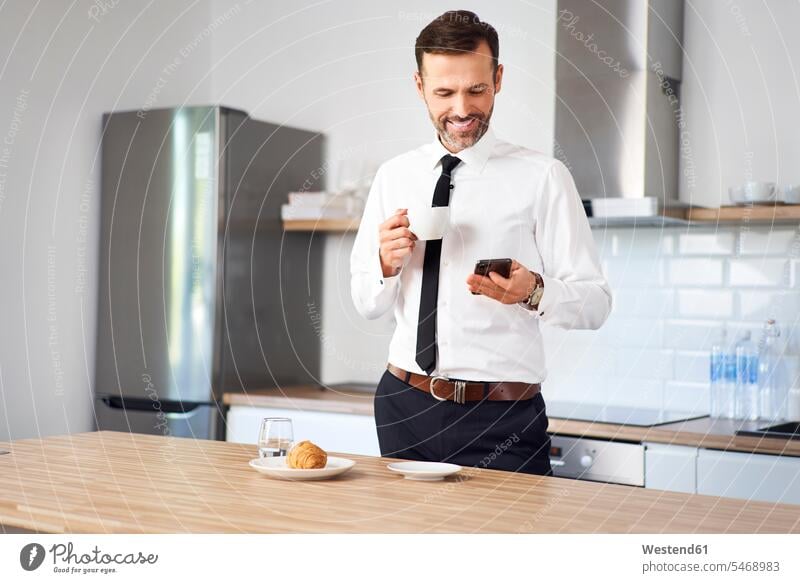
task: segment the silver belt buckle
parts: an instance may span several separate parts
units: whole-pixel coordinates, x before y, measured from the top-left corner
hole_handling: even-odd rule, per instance
[[[453,401],[456,403],[463,404],[465,403],[466,389],[466,381],[460,380],[454,380],[455,387]],[[440,401],[445,401],[448,400],[435,394],[435,384],[437,380],[442,380],[446,382],[451,382],[447,377],[437,375],[432,377],[430,383],[430,394],[436,399]]]
[[[435,382],[438,380],[442,380],[449,383],[449,379],[446,377],[437,375],[432,377],[430,383],[430,392],[433,397],[440,401],[444,401],[448,399],[441,397],[435,394]]]

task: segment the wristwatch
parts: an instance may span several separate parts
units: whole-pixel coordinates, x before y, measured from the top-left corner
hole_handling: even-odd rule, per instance
[[[536,282],[535,286],[532,289],[528,297],[521,302],[523,304],[529,309],[534,310],[538,309],[538,307],[544,292],[544,282],[540,274],[530,271],[534,275]]]

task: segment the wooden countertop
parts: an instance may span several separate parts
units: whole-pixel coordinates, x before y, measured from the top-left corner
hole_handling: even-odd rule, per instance
[[[553,418],[550,418],[549,431],[558,434],[601,438],[637,442],[648,442],[699,447],[719,450],[792,456],[800,456],[800,440],[744,436],[736,435],[737,428],[746,426],[753,428],[763,424],[705,417],[703,418],[651,427],[641,427]]]
[[[641,427],[582,421],[550,417],[549,432],[559,434],[638,442],[646,441],[656,443],[682,445],[739,452],[800,456],[800,440],[744,436],[738,436],[735,432],[741,426],[755,427],[761,424],[729,420],[704,418],[652,427]],[[374,395],[363,388],[342,384],[326,388],[312,385],[286,387],[279,389],[266,389],[245,394],[225,393],[223,401],[226,405],[290,408],[328,412],[374,415],[373,403]]]
[[[374,415],[374,387],[371,392],[363,386],[343,384],[324,387],[316,385],[298,385],[238,393],[226,392],[223,396],[223,403],[230,406],[247,406],[284,408],[326,412],[330,412],[369,415]]]
[[[0,456],[0,524],[8,527],[48,532],[154,533],[213,532],[369,532],[436,533],[444,532],[713,533],[800,532],[800,506],[754,502],[471,468],[440,482],[416,482],[403,479],[384,467],[391,459],[347,454],[358,463],[350,472],[326,482],[293,482],[270,479],[250,469],[246,463],[257,455],[253,445],[104,431],[0,443],[12,453]]]

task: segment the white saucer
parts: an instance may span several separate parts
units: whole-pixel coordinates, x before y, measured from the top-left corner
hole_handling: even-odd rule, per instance
[[[355,461],[344,458],[329,456],[325,467],[316,469],[300,469],[288,467],[286,463],[287,456],[277,456],[250,460],[249,465],[257,471],[270,477],[291,480],[317,480],[326,479],[346,472],[355,465]]]
[[[408,461],[406,462],[396,462],[386,465],[389,470],[403,474],[405,478],[410,480],[433,481],[443,480],[447,476],[457,473],[463,468],[459,465],[439,462]]]

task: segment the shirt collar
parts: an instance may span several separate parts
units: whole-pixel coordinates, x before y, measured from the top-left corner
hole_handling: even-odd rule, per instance
[[[470,147],[462,150],[454,154],[442,145],[437,134],[432,144],[430,164],[435,169],[444,155],[452,155],[458,157],[466,167],[471,169],[479,173],[482,171],[491,155],[496,137],[490,125],[483,136],[479,139],[477,143]]]

